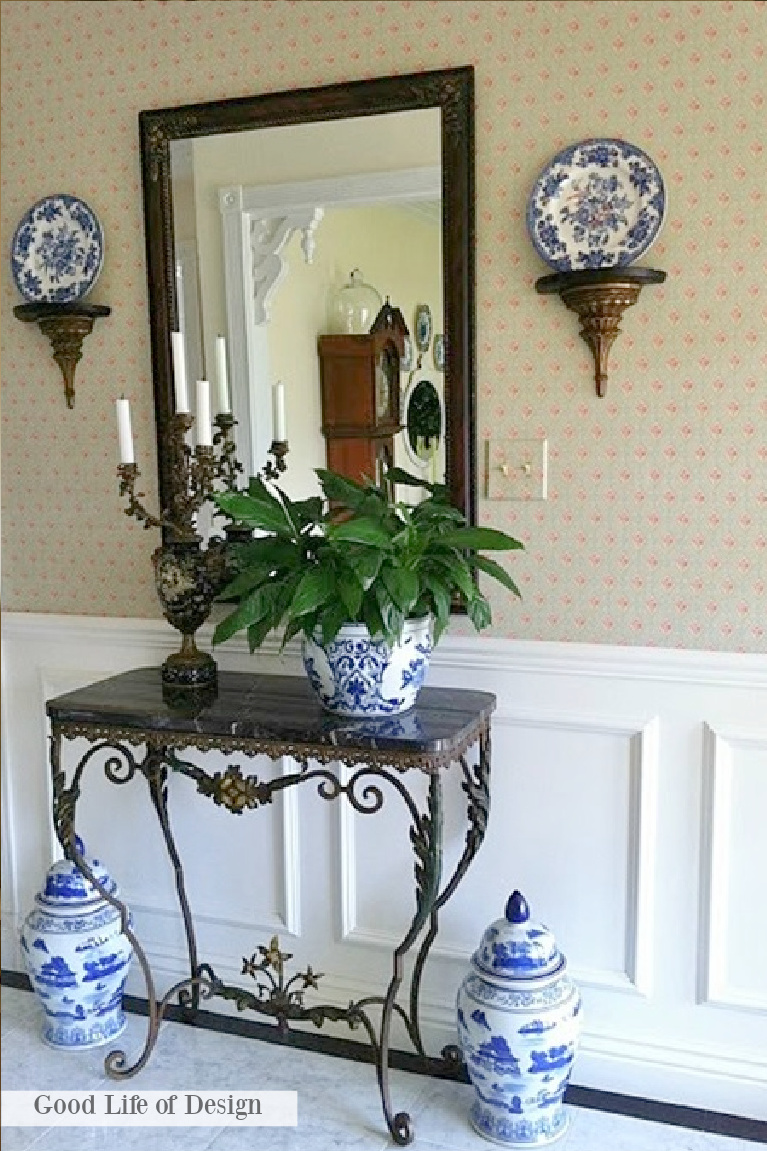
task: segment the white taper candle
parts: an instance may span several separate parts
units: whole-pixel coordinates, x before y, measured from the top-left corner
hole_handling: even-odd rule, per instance
[[[216,356],[218,393],[217,414],[229,414],[231,410],[229,394],[227,367],[226,343],[224,335],[217,335],[216,340]]]
[[[196,385],[196,442],[198,446],[212,446],[212,431],[209,380],[197,380]]]
[[[116,400],[120,459],[121,464],[134,464],[135,460],[129,401],[122,397]]]
[[[282,382],[277,382],[273,387],[273,439],[277,442],[282,442],[287,440],[286,430],[285,391]]]
[[[189,413],[189,403],[183,333],[174,331],[171,335],[171,340],[174,382],[175,404],[175,410],[177,414]]]

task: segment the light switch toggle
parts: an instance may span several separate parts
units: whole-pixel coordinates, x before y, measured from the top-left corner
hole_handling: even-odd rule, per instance
[[[547,439],[514,439],[510,440],[486,440],[486,498],[493,500],[539,500],[547,498]]]

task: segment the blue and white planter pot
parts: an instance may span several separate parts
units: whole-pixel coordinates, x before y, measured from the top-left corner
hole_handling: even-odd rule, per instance
[[[123,1031],[126,1021],[122,1006],[123,989],[132,955],[132,946],[122,930],[120,912],[99,894],[69,860],[54,863],[47,874],[43,890],[36,895],[36,907],[27,917],[21,930],[22,955],[31,981],[45,1011],[42,1039],[51,1046],[65,1049],[80,1049],[98,1046],[111,1040]],[[110,894],[117,894],[116,885],[98,860],[85,860],[96,878]]]
[[[382,639],[372,639],[365,624],[345,624],[331,643],[324,645],[318,632],[310,639],[304,636],[303,647],[304,665],[310,682],[324,707],[335,714],[356,718],[375,718],[400,714],[413,707],[425,677],[432,649],[431,616],[406,621],[401,641],[392,648]]]
[[[514,1147],[543,1146],[561,1137],[569,1126],[563,1102],[581,1029],[581,996],[566,972],[566,962],[547,927],[531,921],[526,900],[516,891],[507,902],[506,915],[489,926],[472,958],[470,970],[458,991],[457,1006],[459,1038],[476,1095],[469,1115],[472,1126],[488,1140]]]

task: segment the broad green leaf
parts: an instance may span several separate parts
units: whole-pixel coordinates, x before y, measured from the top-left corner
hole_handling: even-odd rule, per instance
[[[502,566],[489,558],[474,554],[468,557],[468,563],[472,566],[476,567],[497,580],[513,593],[521,598],[521,594],[515,582]]]
[[[483,595],[477,593],[467,604],[467,613],[473,625],[478,631],[488,626],[491,622],[491,611],[489,603]]]
[[[273,612],[275,628],[289,612],[297,588],[303,576],[303,570],[298,570],[290,572],[275,584],[276,593]]]
[[[219,508],[236,520],[248,526],[275,533],[292,534],[293,528],[291,521],[278,501],[266,502],[244,493],[234,492],[223,492],[214,496],[214,501]]]
[[[442,581],[451,589],[455,588],[463,594],[467,600],[472,598],[476,590],[472,575],[467,563],[458,553],[451,550],[433,558],[433,563],[438,569]]]
[[[289,511],[294,522],[301,529],[311,525],[321,523],[324,517],[323,509],[324,504],[321,496],[315,496],[304,500],[290,503]]]
[[[405,616],[409,614],[418,598],[420,588],[419,579],[416,573],[408,569],[385,563],[381,569],[381,578],[388,592],[395,604]]]
[[[319,621],[322,633],[322,640],[325,644],[329,643],[335,638],[343,624],[349,621],[345,606],[341,600],[326,605],[320,614]]]
[[[360,614],[362,622],[366,625],[371,636],[374,637],[383,635],[385,630],[379,607],[374,595],[369,593],[364,596]]]
[[[288,621],[285,627],[282,640],[281,651],[295,635],[302,631],[306,631],[306,621],[307,617],[296,617]]]
[[[252,654],[261,645],[266,637],[272,629],[272,620],[270,616],[266,616],[259,621],[249,626],[247,630],[249,649]]]
[[[451,596],[447,587],[432,572],[424,576],[424,582],[432,597],[435,617],[434,636],[436,642],[447,627],[449,622],[451,607]]]
[[[299,567],[303,561],[306,542],[297,543],[283,537],[263,536],[241,546],[237,556],[242,572],[252,567],[265,567],[273,570],[283,567]]]
[[[523,544],[505,533],[496,529],[481,527],[467,527],[442,534],[439,541],[452,547],[463,549],[490,550],[514,550],[523,548]]]
[[[343,550],[343,558],[345,562],[355,575],[363,589],[367,589],[379,573],[385,555],[379,550],[372,548],[355,545],[350,545]]]
[[[389,533],[374,519],[364,517],[352,519],[329,525],[327,531],[328,538],[334,541],[343,541],[359,543],[379,548],[389,549],[391,542]]]
[[[332,572],[329,568],[321,567],[312,567],[304,572],[298,584],[290,605],[290,614],[295,617],[304,615],[316,609],[326,602],[335,593],[335,583]]]
[[[425,501],[412,508],[412,518],[414,522],[427,521],[435,526],[443,523],[448,526],[465,525],[465,516],[460,510],[449,504],[437,503],[430,501]]]
[[[398,640],[401,634],[405,616],[390,599],[384,587],[380,584],[376,584],[373,589],[377,603],[383,626],[383,633],[388,642],[392,644]]]
[[[212,641],[214,645],[224,642],[239,631],[249,627],[264,617],[268,611],[268,604],[264,600],[264,589],[258,588],[244,600],[240,604],[232,613],[224,618],[215,628]]]
[[[253,565],[240,573],[224,587],[217,597],[220,600],[229,600],[242,597],[256,588],[269,578],[272,567],[263,565]]]
[[[248,494],[263,502],[272,502],[277,503],[279,502],[270,489],[259,475],[253,475],[249,477],[248,486]]]
[[[435,489],[435,485],[426,481],[403,469],[398,467],[392,467],[387,470],[386,475],[386,480],[390,483],[405,486],[419,487],[425,489],[431,493]]]
[[[363,585],[352,570],[340,564],[337,570],[337,590],[347,612],[347,620],[351,622],[355,621],[361,605],[364,591]]]
[[[368,498],[369,489],[346,477],[325,469],[315,469],[326,498],[330,501],[342,503],[349,508],[356,509]]]

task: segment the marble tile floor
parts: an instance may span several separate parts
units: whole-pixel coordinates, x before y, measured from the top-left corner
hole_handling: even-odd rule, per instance
[[[298,1090],[298,1128],[170,1127],[2,1127],[2,1151],[188,1151],[389,1151],[394,1146],[386,1133],[373,1066],[317,1053],[280,1047],[248,1038],[195,1029],[165,1022],[149,1064],[129,1085],[138,1090]],[[115,1090],[115,1084],[103,1076],[104,1047],[76,1053],[52,1050],[40,1041],[40,1009],[32,993],[2,987],[2,1089],[7,1090]],[[556,1151],[755,1151],[752,1142],[572,1106],[568,1135],[555,1144]],[[416,1132],[414,1151],[487,1151],[492,1145],[474,1133],[466,1121],[473,1090],[468,1086],[394,1070],[391,1074],[392,1097],[397,1108],[410,1112]],[[146,1028],[146,1019],[131,1015],[120,1043],[130,1053],[140,1050]]]

